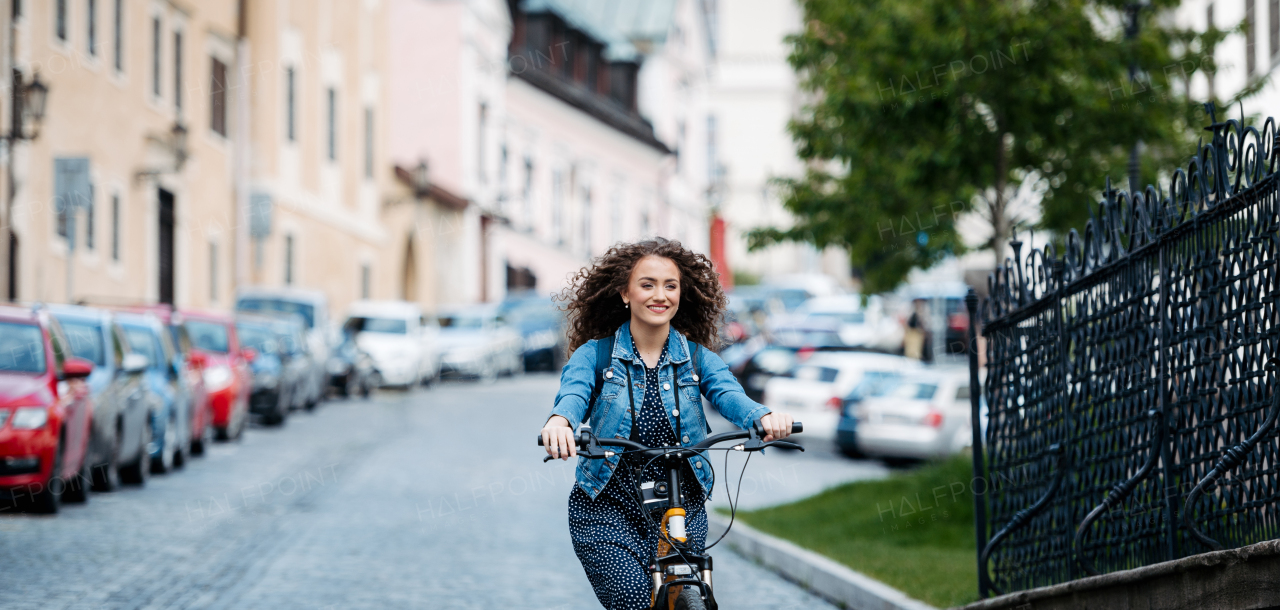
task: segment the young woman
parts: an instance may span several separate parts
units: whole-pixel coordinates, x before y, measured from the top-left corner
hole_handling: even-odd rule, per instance
[[[589,419],[597,437],[630,438],[649,446],[689,446],[702,441],[709,431],[700,401],[703,395],[728,420],[745,429],[758,419],[767,432],[766,441],[788,437],[793,417],[769,409],[749,399],[714,349],[717,343],[718,324],[727,302],[709,258],[683,248],[679,242],[658,238],[633,244],[616,246],[579,273],[563,295],[571,321],[569,336],[572,355],[562,373],[561,385],[553,410],[541,433],[548,454],[566,460],[577,455],[573,433],[586,417],[596,381],[597,349],[602,338],[612,337],[612,355]],[[603,460],[579,459],[574,487],[569,498],[569,521],[574,548],[600,602],[608,610],[642,610],[650,607],[651,584],[645,569],[659,539],[636,503],[633,468],[617,455]],[[701,457],[689,458],[681,478],[689,542],[698,551],[704,546],[708,523],[704,506],[713,484],[711,464]],[[653,465],[640,475],[643,481],[661,480],[663,473]]]

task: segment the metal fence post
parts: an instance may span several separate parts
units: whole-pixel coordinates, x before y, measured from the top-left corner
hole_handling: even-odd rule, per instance
[[[970,376],[970,391],[973,465],[974,481],[985,479],[984,453],[981,420],[981,405],[982,387],[979,380],[978,345],[976,330],[976,321],[978,313],[978,297],[971,287],[966,294],[965,301],[968,312],[968,349]],[[984,496],[990,486],[985,484],[983,494],[974,492],[978,579],[980,598],[987,598],[989,591],[989,582],[986,566],[981,562],[986,544],[986,505]]]

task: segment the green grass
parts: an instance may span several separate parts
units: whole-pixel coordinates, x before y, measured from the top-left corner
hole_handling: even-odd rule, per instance
[[[945,608],[978,600],[971,481],[973,477],[970,457],[958,457],[934,463],[881,480],[850,483],[793,504],[737,514],[738,518],[756,528],[822,554],[930,604]]]

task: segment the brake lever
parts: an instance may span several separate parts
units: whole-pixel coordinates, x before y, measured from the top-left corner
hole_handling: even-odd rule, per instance
[[[780,447],[798,450],[804,453],[805,449],[800,445],[793,442],[782,440],[772,441],[764,444],[763,447],[778,446]]]

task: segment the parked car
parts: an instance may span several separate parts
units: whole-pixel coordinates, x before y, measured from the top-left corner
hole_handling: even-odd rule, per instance
[[[845,396],[836,433],[836,444],[839,450],[848,457],[865,457],[858,445],[856,433],[857,425],[856,411],[864,399],[879,396],[894,384],[903,374],[899,371],[867,371],[857,385]]]
[[[347,318],[343,325],[343,332],[353,335],[358,346],[372,357],[383,384],[408,387],[423,383],[429,383],[439,378],[441,365],[438,342],[440,334],[438,323],[426,316],[417,304],[404,301],[357,301],[350,306]]]
[[[216,439],[225,440],[239,437],[248,423],[248,401],[252,381],[248,361],[239,341],[233,317],[215,312],[188,310],[183,312],[183,322],[195,352],[202,354],[207,363],[203,374],[213,413],[213,423]]]
[[[97,491],[114,491],[122,481],[138,484],[144,483],[149,471],[146,448],[151,436],[150,413],[155,401],[141,376],[149,364],[145,357],[131,352],[128,342],[113,313],[105,310],[81,306],[56,305],[48,307],[63,329],[73,354],[94,364],[94,369],[86,379],[94,405],[94,412],[88,454],[93,487]]]
[[[62,500],[86,502],[90,463],[87,459],[93,412],[92,394],[84,380],[92,371],[93,363],[70,354],[67,340],[56,320],[46,311],[0,306],[0,489],[11,507],[25,508],[44,513],[57,513]]]
[[[898,356],[866,352],[823,352],[814,354],[784,376],[775,376],[767,381],[764,393],[764,404],[772,409],[791,413],[805,423],[805,440],[834,441],[845,396],[871,371],[885,372],[909,370],[921,367],[918,362]]]
[[[952,455],[971,445],[972,435],[969,379],[967,370],[932,371],[902,376],[886,386],[876,396],[864,398],[854,410],[857,447],[866,455],[890,459],[924,459]]]
[[[181,374],[183,365],[170,339],[170,331],[154,316],[149,314],[119,313],[117,318],[132,352],[147,357],[148,365],[143,374],[143,382],[156,399],[150,412],[150,423],[152,430],[152,440],[149,446],[150,468],[153,473],[162,474],[182,466],[189,451],[193,404],[192,393]]]
[[[968,349],[968,326],[969,318],[964,299],[969,287],[961,281],[946,282],[924,283],[907,285],[899,289],[900,298],[908,302],[919,299],[924,301],[932,316],[941,315],[943,328],[944,354],[966,354]],[[930,333],[935,331],[934,324],[930,323],[929,327]]]
[[[285,422],[290,411],[297,406],[306,406],[306,397],[302,395],[308,391],[306,377],[308,364],[300,360],[294,353],[303,349],[297,338],[277,329],[277,319],[266,316],[241,313],[237,317],[236,327],[242,347],[254,352],[248,363],[252,376],[249,404],[250,412],[261,417],[268,425],[279,425]]]
[[[491,306],[479,306],[443,313],[438,320],[441,328],[440,341],[442,352],[442,375],[454,375],[490,380],[501,374],[514,374],[522,370],[522,344],[519,333]]]
[[[307,405],[312,408],[324,396],[328,381],[324,365],[331,351],[330,334],[331,329],[327,297],[320,291],[291,288],[269,288],[258,287],[239,290],[235,307],[238,311],[257,312],[274,312],[300,315],[305,325],[308,352],[315,363],[308,378],[312,388],[308,394],[313,402]]]
[[[522,338],[522,354],[524,371],[545,370],[558,372],[563,364],[567,339],[566,337],[564,316],[549,297],[533,295],[509,296],[499,306],[497,313],[517,329]]]
[[[358,345],[353,333],[346,332],[343,339],[334,349],[327,366],[330,382],[330,390],[345,397],[360,396],[367,399],[374,390],[382,384],[373,358]]]
[[[183,315],[168,304],[132,307],[132,310],[149,313],[157,317],[169,332],[171,341],[179,362],[179,376],[188,389],[192,399],[190,442],[189,455],[199,456],[203,454],[213,434],[213,411],[211,401],[204,380],[204,370],[208,363],[205,355],[194,348],[187,330],[183,323]]]
[[[733,345],[723,350],[722,357],[752,400],[763,403],[765,386],[773,376],[788,375],[795,366],[814,353],[830,351],[848,351],[852,348],[843,343],[838,334],[838,322],[831,320],[802,320],[791,325],[778,327],[769,333],[773,341],[769,342],[762,337],[755,337],[743,343]]]

